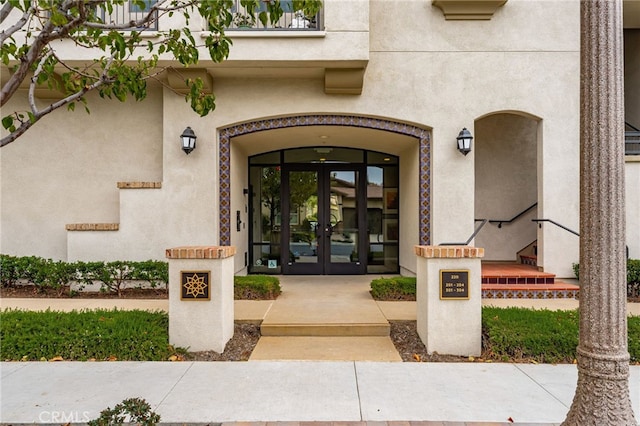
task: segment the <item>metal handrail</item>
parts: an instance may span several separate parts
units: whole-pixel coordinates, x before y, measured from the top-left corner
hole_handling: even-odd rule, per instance
[[[539,222],[549,222],[573,234],[579,237],[581,236],[578,232],[574,231],[569,228],[554,221],[549,219],[532,219],[533,222],[537,222],[539,227],[541,227],[541,223]],[[629,246],[625,245],[626,255],[627,260],[629,257]]]
[[[640,131],[625,131],[625,155],[640,155]]]
[[[480,226],[475,229],[475,230],[465,243],[459,243],[448,242],[438,244],[441,246],[450,245],[467,245],[472,241],[482,228],[488,221],[488,219],[475,219],[475,221],[480,221],[482,222]]]
[[[550,219],[532,219],[532,222],[534,222],[538,223],[539,228],[540,227],[542,226],[541,222],[549,222],[573,234],[579,237],[580,235],[579,233],[557,222]]]
[[[625,130],[625,155],[640,155],[640,129],[625,121],[625,127],[632,130]]]
[[[518,214],[512,218],[508,220],[488,219],[474,219],[474,222],[483,222],[475,230],[465,243],[459,242],[450,242],[440,243],[441,246],[446,245],[467,245],[471,242],[484,226],[487,222],[492,223],[498,223],[498,228],[502,228],[502,223],[510,223],[516,220],[522,216],[530,210],[537,206],[537,201],[535,203]]]
[[[522,216],[530,210],[537,206],[538,202],[536,202],[521,212],[516,215],[512,218],[507,220],[491,219],[488,220],[489,223],[498,223],[498,228],[502,228],[502,224],[504,223],[508,224],[516,220]]]

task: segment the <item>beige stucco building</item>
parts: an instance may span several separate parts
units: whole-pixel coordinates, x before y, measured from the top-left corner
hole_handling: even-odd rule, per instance
[[[469,244],[485,248],[485,261],[517,261],[531,255],[539,268],[565,278],[573,275],[571,265],[579,260],[579,237],[556,224],[579,231],[579,131],[580,33],[579,0],[536,1],[532,0],[476,1],[473,10],[459,9],[457,0],[325,0],[322,12],[305,28],[228,30],[234,42],[229,59],[220,65],[203,59],[193,74],[206,77],[216,95],[217,110],[201,119],[180,96],[181,80],[171,73],[162,84],[151,86],[146,101],[120,103],[89,95],[90,114],[57,110],[1,152],[1,253],[69,260],[164,259],[165,248],[184,245],[236,245],[235,273],[333,274],[389,273],[416,274],[415,245],[466,242],[485,218],[489,220]],[[626,122],[640,129],[640,1],[625,1],[625,92]],[[630,258],[640,258],[640,155],[626,155],[627,236]],[[187,156],[182,150],[179,137],[188,126],[197,134],[197,148]],[[462,156],[455,139],[464,127],[474,136],[471,152]],[[59,46],[70,59],[84,60],[76,48]],[[159,23],[160,27],[182,25],[167,18]],[[8,108],[25,108],[17,96]],[[190,24],[197,37],[202,27],[195,21]]]

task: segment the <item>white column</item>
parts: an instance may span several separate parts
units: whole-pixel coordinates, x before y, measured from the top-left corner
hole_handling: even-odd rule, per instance
[[[481,270],[481,259],[484,255],[484,249],[466,246],[416,246],[415,251],[418,257],[417,266],[417,331],[428,352],[466,356],[479,356],[481,352],[482,337]]]
[[[219,353],[223,352],[226,344],[234,334],[234,266],[233,257],[235,253],[235,246],[190,246],[188,247],[179,247],[166,250],[166,256],[169,260],[169,341],[172,346],[188,348],[192,351],[201,351],[212,350]]]

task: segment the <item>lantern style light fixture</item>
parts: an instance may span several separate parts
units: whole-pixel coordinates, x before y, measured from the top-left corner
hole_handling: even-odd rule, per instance
[[[462,154],[466,156],[471,150],[472,143],[473,137],[467,128],[463,128],[460,132],[456,139],[457,139],[457,148]]]
[[[197,137],[191,128],[187,127],[180,136],[182,144],[182,149],[187,155],[191,153],[196,147],[196,141]]]

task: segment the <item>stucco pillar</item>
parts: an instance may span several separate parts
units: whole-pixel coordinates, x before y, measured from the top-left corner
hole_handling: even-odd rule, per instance
[[[623,63],[622,0],[582,0],[581,5],[581,70],[580,223],[581,242],[580,247],[580,329],[578,351],[578,382],[574,400],[564,425],[636,425],[629,395],[629,356],[627,346],[624,188]]]
[[[166,256],[169,260],[169,340],[171,345],[188,348],[192,351],[203,351],[212,350],[219,353],[223,352],[226,344],[234,335],[234,262],[235,246],[187,246],[166,249]]]
[[[466,356],[479,356],[481,352],[482,333],[481,274],[481,259],[484,255],[484,249],[466,246],[415,246],[417,258],[416,291],[417,307],[417,331],[428,352]]]

